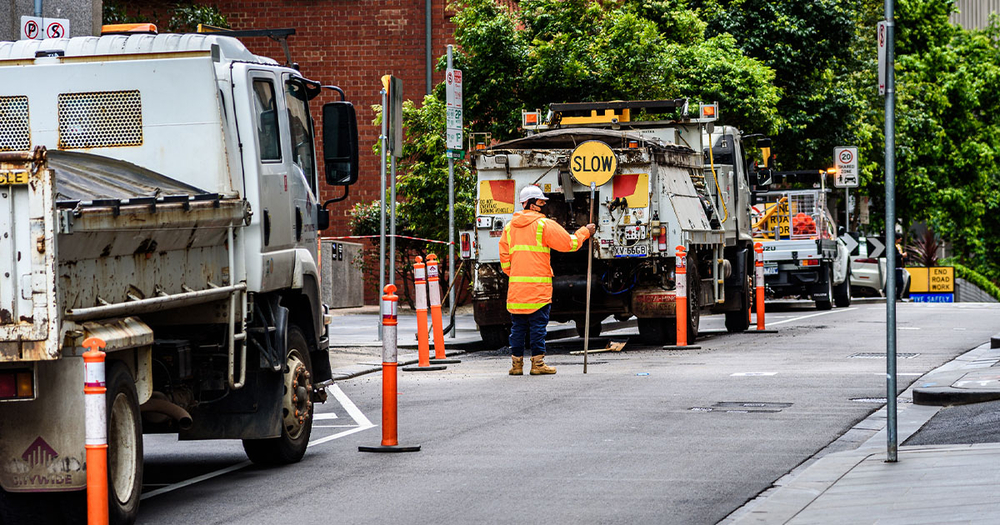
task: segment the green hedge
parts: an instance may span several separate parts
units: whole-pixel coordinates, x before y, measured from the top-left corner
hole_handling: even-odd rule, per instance
[[[995,299],[1000,300],[1000,290],[997,286],[984,276],[976,271],[956,263],[950,263],[955,269],[956,278],[961,278],[979,287]]]

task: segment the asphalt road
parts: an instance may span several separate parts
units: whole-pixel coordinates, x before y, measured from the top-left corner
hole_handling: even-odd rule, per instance
[[[583,347],[580,338],[552,344],[547,362],[559,368],[555,377],[506,376],[510,359],[499,352],[478,352],[442,372],[400,373],[399,444],[422,446],[421,452],[405,454],[359,453],[357,446],[380,444],[381,383],[378,373],[339,383],[330,401],[320,408],[312,445],[302,464],[267,470],[247,465],[238,442],[178,443],[169,436],[146,436],[146,492],[139,523],[431,523],[715,523],[881,406],[885,394],[885,304],[857,302],[850,308],[818,313],[807,301],[770,305],[769,326],[780,330],[777,334],[718,334],[700,338],[700,350],[669,351],[630,343],[624,352],[590,355],[587,375],[582,374],[583,357],[566,353]],[[1000,330],[1000,306],[898,304],[899,392],[924,373],[983,343]],[[703,317],[703,329],[722,329],[721,317]],[[594,339],[591,347],[604,347],[607,337]]]

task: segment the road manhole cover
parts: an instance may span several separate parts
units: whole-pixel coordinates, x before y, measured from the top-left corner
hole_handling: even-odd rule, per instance
[[[692,407],[688,411],[701,412],[749,413],[774,413],[781,412],[782,409],[791,407],[793,403],[769,402],[717,402],[711,407]]]
[[[883,359],[887,357],[885,353],[856,353],[849,356],[849,358],[870,359]],[[905,359],[914,358],[920,355],[919,353],[897,353],[896,355],[898,359]]]
[[[864,403],[883,404],[887,403],[887,399],[884,397],[860,397],[858,398],[852,398],[849,400],[856,402]],[[897,400],[897,403],[903,404],[912,403],[912,399],[903,398]]]

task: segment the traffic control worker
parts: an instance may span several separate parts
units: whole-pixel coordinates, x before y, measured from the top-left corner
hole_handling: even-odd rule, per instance
[[[501,268],[509,276],[507,300],[507,308],[512,318],[512,326],[509,340],[512,357],[511,375],[522,375],[525,346],[529,345],[532,353],[530,375],[555,374],[556,368],[544,364],[545,340],[552,298],[552,281],[553,273],[550,262],[550,251],[572,252],[580,248],[595,231],[595,224],[589,224],[580,228],[572,236],[554,220],[546,218],[543,212],[548,199],[537,185],[528,185],[521,190],[519,197],[523,210],[515,213],[505,228],[499,243]]]

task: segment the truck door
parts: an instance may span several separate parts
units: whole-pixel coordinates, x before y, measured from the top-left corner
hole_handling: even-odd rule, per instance
[[[317,185],[316,159],[314,147],[314,127],[309,110],[306,86],[302,79],[286,73],[283,78],[284,101],[286,106],[285,121],[289,131],[284,137],[288,142],[286,147],[289,152],[289,190],[292,201],[293,240],[296,245],[310,249],[315,257],[317,234],[316,225]]]

